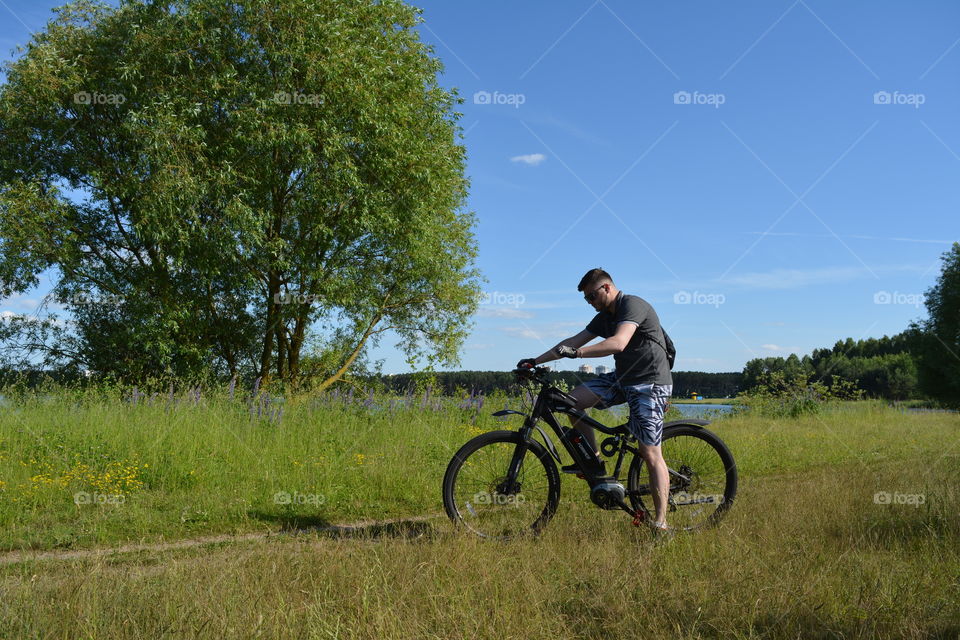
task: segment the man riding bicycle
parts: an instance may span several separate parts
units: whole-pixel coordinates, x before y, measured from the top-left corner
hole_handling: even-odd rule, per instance
[[[586,272],[578,286],[586,301],[598,312],[583,331],[562,341],[552,349],[535,358],[520,360],[518,367],[541,364],[564,357],[579,358],[614,356],[616,371],[603,374],[575,388],[570,394],[577,401],[576,408],[583,410],[592,407],[603,409],[626,402],[630,408],[629,429],[639,442],[638,449],[650,472],[650,484],[655,510],[653,528],[667,529],[665,518],[668,504],[669,484],[668,469],[661,452],[663,415],[672,390],[672,378],[666,351],[666,340],[657,314],[648,302],[639,297],[625,294],[617,288],[608,272],[598,268]],[[579,431],[597,454],[597,473],[605,474],[593,428],[571,417],[571,425]],[[566,473],[579,473],[576,464],[563,467]],[[600,343],[584,346],[597,337],[605,338]]]

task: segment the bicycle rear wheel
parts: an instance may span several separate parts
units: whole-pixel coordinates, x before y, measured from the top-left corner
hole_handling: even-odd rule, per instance
[[[692,530],[716,524],[732,505],[736,494],[738,477],[732,454],[720,438],[712,432],[702,427],[690,425],[678,425],[664,430],[661,448],[670,473],[670,493],[667,520],[672,527],[685,530]],[[642,509],[653,515],[654,507],[644,460],[635,455],[628,472],[628,494],[634,509]]]
[[[544,447],[536,441],[530,441],[515,481],[511,486],[507,481],[507,473],[517,447],[524,440],[517,431],[493,431],[479,436],[469,441],[454,455],[447,468],[443,482],[443,499],[446,512],[453,522],[483,537],[506,539],[525,533],[538,533],[554,515],[559,502],[560,478],[554,461]]]

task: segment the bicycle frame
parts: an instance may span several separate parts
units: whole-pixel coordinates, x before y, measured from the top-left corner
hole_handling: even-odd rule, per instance
[[[516,489],[516,479],[535,430],[541,434],[548,452],[558,463],[562,460],[552,440],[538,424],[541,420],[549,425],[581,471],[581,475],[592,489],[599,484],[618,482],[624,459],[628,451],[640,456],[639,449],[629,444],[631,436],[626,423],[613,427],[607,427],[587,415],[585,411],[575,408],[575,399],[549,384],[542,376],[542,371],[531,370],[525,378],[541,384],[541,388],[536,397],[532,411],[529,415],[513,410],[505,409],[492,414],[497,417],[512,414],[523,416],[525,420],[519,431],[524,441],[516,447],[505,480],[499,488],[506,493]],[[587,464],[579,450],[567,440],[565,428],[559,422],[554,412],[566,414],[595,429],[610,436],[601,443],[601,450],[609,456],[617,454],[612,476],[599,476],[590,472],[591,465]],[[664,428],[680,424],[695,426],[703,426],[710,423],[704,420],[688,419],[683,421],[665,424]],[[673,469],[668,469],[672,485],[675,479],[682,485],[690,479]],[[621,500],[617,506],[635,517],[635,522],[643,516]]]

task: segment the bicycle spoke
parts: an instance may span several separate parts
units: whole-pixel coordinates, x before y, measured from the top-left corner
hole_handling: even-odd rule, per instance
[[[469,453],[458,470],[453,489],[453,500],[459,516],[465,526],[479,534],[494,537],[506,537],[526,531],[541,517],[548,505],[551,488],[543,463],[530,450],[525,453],[513,485],[506,486],[507,474],[518,444],[512,441],[494,441],[478,448]]]
[[[728,508],[727,497],[733,495],[736,486],[728,487],[728,470],[723,456],[729,457],[729,453],[715,435],[706,430],[688,429],[665,436],[661,450],[670,474],[670,503],[667,518],[674,528],[693,529],[713,522]],[[649,484],[642,482],[648,480],[648,470],[640,459],[631,467],[630,488],[633,505],[653,511],[653,503]]]

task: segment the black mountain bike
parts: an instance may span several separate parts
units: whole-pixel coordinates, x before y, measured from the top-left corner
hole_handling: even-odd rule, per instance
[[[499,430],[479,435],[460,447],[449,463],[443,481],[444,509],[454,523],[484,537],[507,539],[523,533],[539,533],[553,517],[560,500],[560,476],[556,463],[562,461],[552,440],[537,422],[542,420],[550,426],[573,459],[590,488],[591,499],[599,508],[626,511],[638,526],[653,515],[653,502],[645,465],[625,424],[610,429],[575,408],[575,399],[551,385],[546,378],[547,368],[539,367],[514,370],[520,384],[540,387],[530,415],[507,409],[494,413],[495,417],[516,414],[525,418],[519,431]],[[687,419],[664,424],[661,448],[669,469],[670,485],[667,521],[674,529],[693,530],[715,524],[733,504],[737,487],[737,471],[731,452],[719,437],[705,428],[707,420]],[[591,459],[595,456],[578,431],[560,425],[554,412],[572,415],[609,436],[600,444],[603,455],[617,458],[611,475],[601,477],[590,471],[597,466]],[[535,439],[536,432],[542,436],[543,443]],[[621,481],[620,473],[626,468],[626,477]]]

